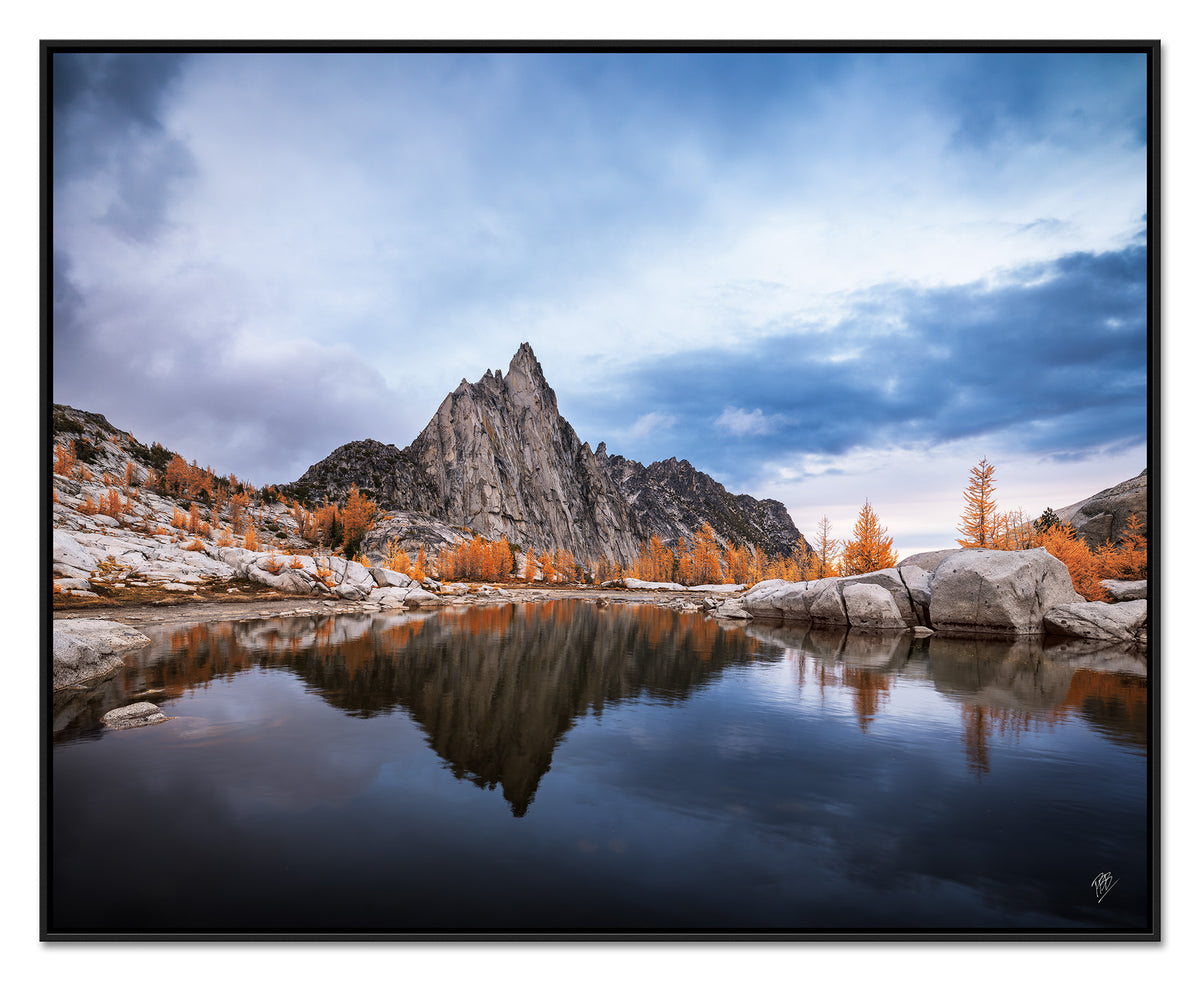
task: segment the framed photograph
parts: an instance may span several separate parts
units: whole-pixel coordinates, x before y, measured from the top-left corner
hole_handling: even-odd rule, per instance
[[[43,42],[42,940],[1160,940],[1159,41],[1096,42],[528,43]]]

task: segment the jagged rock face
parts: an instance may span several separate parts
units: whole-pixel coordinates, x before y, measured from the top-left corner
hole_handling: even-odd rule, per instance
[[[594,454],[558,412],[557,399],[529,345],[523,343],[504,374],[490,370],[474,385],[465,380],[447,396],[426,428],[406,450],[367,439],[345,445],[311,468],[287,490],[318,501],[324,497],[343,500],[352,482],[382,507],[422,513],[445,525],[468,528],[492,540],[504,535],[525,550],[567,548],[581,558],[607,557],[628,565],[636,558],[639,544],[656,534],[665,542],[692,535],[707,520],[722,541],[751,545],[772,554],[790,550],[801,538],[782,503],[735,495],[685,461],[667,460],[646,467],[618,456],[609,457],[602,442]]]
[[[408,449],[418,466],[434,482],[442,505],[435,513],[450,524],[468,526],[490,540],[506,535],[511,542],[535,549],[565,547],[581,556],[608,556],[627,563],[635,557],[640,531],[633,513],[590,450],[558,412],[556,396],[547,383],[529,345],[523,343],[504,376],[489,371],[474,385],[464,382],[444,400],[434,418]]]
[[[758,500],[748,495],[733,495],[709,475],[695,469],[687,460],[679,461],[673,458],[646,466],[618,455],[609,457],[602,442],[596,453],[631,505],[646,536],[657,535],[666,543],[691,534],[707,520],[721,540],[738,545],[750,544],[770,555],[789,551],[799,542],[802,548],[808,548],[783,504],[771,499]]]
[[[1145,534],[1149,540],[1150,531],[1148,515],[1148,471],[1144,470],[1137,476],[1101,491],[1086,500],[1055,511],[1061,521],[1072,525],[1081,539],[1094,549],[1110,540],[1117,544],[1127,525],[1129,516],[1134,513],[1142,522]]]

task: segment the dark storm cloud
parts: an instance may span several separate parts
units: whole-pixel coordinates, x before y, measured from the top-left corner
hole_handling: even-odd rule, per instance
[[[928,289],[884,285],[855,296],[847,314],[830,329],[764,339],[732,351],[697,350],[662,359],[632,378],[622,417],[630,422],[648,412],[672,413],[695,423],[673,429],[669,440],[697,464],[745,478],[762,459],[792,452],[839,455],[854,449],[931,446],[970,437],[986,437],[1011,449],[1073,460],[1115,445],[1133,445],[1146,438],[1147,337],[1145,248],[1139,244],[1114,253],[1077,253],[1012,271],[1001,282]]]
[[[193,158],[183,143],[169,133],[164,121],[165,108],[186,64],[186,56],[146,53],[56,53],[53,57],[52,89],[53,137],[53,172],[57,204],[64,189],[72,183],[103,177],[112,182],[106,198],[91,202],[103,219],[124,236],[142,242],[152,239],[163,225],[170,196],[176,183],[196,172]]]

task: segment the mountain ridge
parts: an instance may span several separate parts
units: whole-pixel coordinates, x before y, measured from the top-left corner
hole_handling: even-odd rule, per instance
[[[312,500],[344,498],[353,482],[383,507],[422,512],[494,539],[502,535],[524,548],[565,548],[583,557],[608,557],[626,565],[634,560],[640,545],[655,534],[665,541],[691,536],[707,521],[722,541],[777,554],[808,546],[781,502],[732,494],[710,476],[673,457],[647,465],[608,454],[605,441],[593,451],[559,412],[557,398],[527,341],[515,352],[506,374],[488,369],[477,383],[464,380],[446,396],[424,430],[405,449],[367,439],[345,444],[307,469],[298,480],[280,489]]]

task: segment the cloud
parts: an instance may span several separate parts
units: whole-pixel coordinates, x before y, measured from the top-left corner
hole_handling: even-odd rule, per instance
[[[714,405],[726,406],[717,419],[736,440],[715,442],[697,427],[678,430],[651,451],[686,455],[699,466],[747,480],[767,457],[796,451],[835,457],[858,449],[931,446],[965,439],[988,439],[1005,447],[1045,455],[1083,455],[1145,439],[1147,386],[1146,249],[1138,244],[1119,251],[1070,254],[1048,263],[1025,264],[996,277],[958,286],[925,289],[888,283],[848,297],[844,313],[825,333],[765,337],[730,349],[691,350],[656,359],[636,370],[615,410],[635,409],[641,415],[674,411],[684,418],[711,418]],[[734,407],[749,389],[760,406],[751,412]],[[854,358],[838,361],[837,352],[856,350]]]
[[[750,412],[731,406],[727,406],[716,420],[714,425],[738,437],[749,435],[763,435],[773,431],[777,422],[772,418],[767,418],[759,407]]]
[[[639,441],[650,435],[657,435],[673,429],[678,421],[675,416],[660,412],[650,412],[639,416],[635,422],[624,430],[624,436],[631,441]]]

